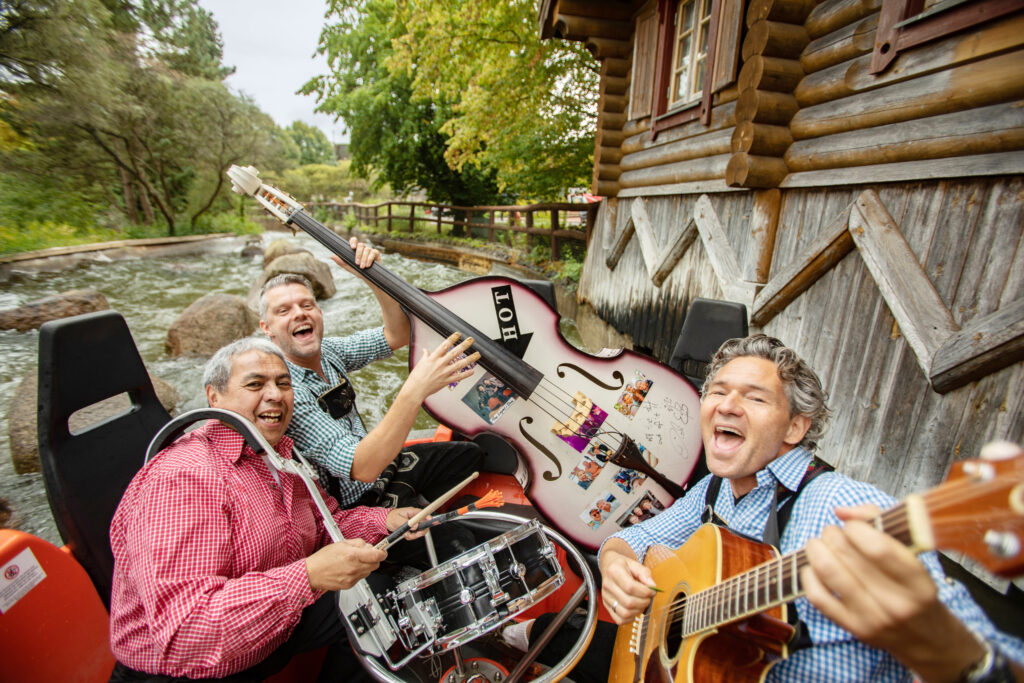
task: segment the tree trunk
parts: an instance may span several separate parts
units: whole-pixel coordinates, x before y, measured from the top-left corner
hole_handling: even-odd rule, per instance
[[[119,167],[125,210],[128,221],[133,224],[139,224],[139,219],[136,201],[136,197],[132,181],[127,172],[124,168]]]

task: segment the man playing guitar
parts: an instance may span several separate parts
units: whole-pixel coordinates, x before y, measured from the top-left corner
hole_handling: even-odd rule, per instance
[[[609,537],[600,550],[603,601],[618,624],[626,624],[647,609],[656,593],[654,573],[640,561],[656,543],[673,548],[683,545],[710,514],[733,531],[762,542],[788,497],[794,497],[788,521],[776,526],[774,542],[784,554],[806,546],[807,564],[798,573],[806,598],[796,599],[795,609],[810,642],[767,670],[767,680],[890,681],[909,680],[912,674],[925,681],[1024,681],[1024,643],[997,630],[960,585],[945,580],[934,552],[917,557],[902,544],[866,523],[881,508],[888,508],[896,502],[876,488],[815,465],[812,452],[830,414],[818,376],[801,358],[774,338],[758,335],[726,342],[713,359],[702,393],[701,428],[710,475],[696,484],[667,511]],[[718,494],[707,495],[716,474],[720,478]]]

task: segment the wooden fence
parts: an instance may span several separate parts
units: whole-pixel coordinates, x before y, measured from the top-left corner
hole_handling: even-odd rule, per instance
[[[465,207],[406,201],[392,201],[379,204],[369,204],[326,202],[311,202],[305,205],[311,211],[323,211],[339,222],[349,215],[354,215],[358,225],[371,226],[378,229],[383,222],[386,232],[414,232],[418,227],[433,228],[441,235],[443,226],[463,227],[467,235],[482,237],[485,230],[488,243],[502,239],[511,246],[516,232],[526,234],[530,244],[533,236],[541,235],[550,238],[552,259],[559,259],[559,241],[573,240],[588,244],[600,203],[547,203],[522,206],[487,206]]]

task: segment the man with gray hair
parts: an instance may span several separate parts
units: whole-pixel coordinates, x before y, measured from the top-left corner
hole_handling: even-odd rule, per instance
[[[813,453],[830,413],[818,375],[794,352],[777,339],[762,335],[726,341],[713,358],[702,392],[700,420],[706,460],[711,474],[697,482],[665,512],[610,536],[601,547],[602,600],[618,625],[646,611],[654,594],[654,574],[641,562],[651,546],[682,547],[704,522],[713,522],[747,538],[776,545],[783,554],[806,548],[807,563],[799,572],[806,597],[794,601],[804,639],[789,645],[790,656],[768,670],[768,681],[904,681],[914,672],[922,681],[1008,681],[1024,675],[1024,670],[1008,660],[1024,663],[1024,643],[997,630],[960,585],[945,580],[934,552],[918,557],[867,522],[897,501],[874,487],[839,474],[816,460]]]
[[[471,339],[458,341],[456,334],[418,359],[381,421],[369,430],[361,419],[349,374],[370,363],[388,356],[410,342],[410,322],[398,303],[379,288],[369,284],[382,310],[383,326],[340,337],[324,337],[324,317],[308,281],[299,275],[285,274],[271,279],[261,289],[259,309],[261,330],[283,351],[295,386],[295,415],[288,432],[300,452],[318,467],[324,487],[344,505],[413,505],[436,499],[475,470],[484,453],[472,442],[427,443],[404,448],[404,443],[426,398],[442,388],[470,376],[479,354],[470,353]],[[471,547],[472,537],[454,539],[459,533],[454,524],[437,530],[439,546],[448,546],[446,554]],[[350,242],[359,268],[367,268],[380,259],[380,252],[352,238]],[[402,547],[401,554],[422,545]],[[333,259],[351,271],[339,258]]]
[[[347,643],[334,591],[349,588],[376,568],[387,555],[371,545],[402,525],[419,510],[358,507],[341,511],[333,498],[324,498],[346,541],[331,543],[315,503],[300,477],[274,469],[228,424],[212,420],[160,451],[133,477],[112,520],[110,538],[115,562],[111,600],[111,646],[118,663],[110,680],[166,682],[185,679],[263,680],[285,666],[293,654],[330,645],[323,672],[324,680],[360,680],[364,674]],[[245,338],[220,349],[207,364],[203,376],[209,406],[234,412],[250,421],[283,459],[292,458],[292,440],[284,435],[292,414],[292,381],[280,350],[264,339]]]

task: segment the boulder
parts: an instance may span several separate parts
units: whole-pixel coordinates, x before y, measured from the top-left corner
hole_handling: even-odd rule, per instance
[[[280,274],[287,273],[299,274],[307,278],[312,285],[314,296],[319,300],[330,298],[337,292],[334,281],[331,266],[324,262],[317,260],[310,252],[300,252],[283,255],[275,259],[266,266],[251,288],[247,300],[254,309],[258,309],[259,292],[267,281]]]
[[[292,241],[285,239],[278,239],[269,243],[263,251],[263,263],[264,267],[268,266],[270,263],[279,257],[287,254],[302,253],[310,253],[309,251],[295,245]]]
[[[37,432],[38,372],[34,368],[23,379],[15,391],[8,416],[8,429],[11,458],[15,471],[19,474],[40,471]],[[72,432],[77,432],[99,422],[127,411],[131,404],[126,392],[87,407],[74,413],[69,420],[69,426]],[[166,410],[172,414],[179,399],[178,392],[166,382],[150,375],[157,397]]]
[[[210,356],[223,346],[235,340],[249,336],[258,329],[258,316],[241,297],[224,294],[208,294],[193,302],[172,324],[168,330],[165,341],[165,349],[170,356],[190,354]]]
[[[260,239],[248,240],[241,251],[240,256],[244,259],[254,259],[263,256],[264,252]]]
[[[109,304],[103,294],[95,290],[72,290],[31,302],[16,308],[0,311],[0,329],[15,329],[19,331],[25,331],[39,328],[45,322],[91,312],[110,309]]]

